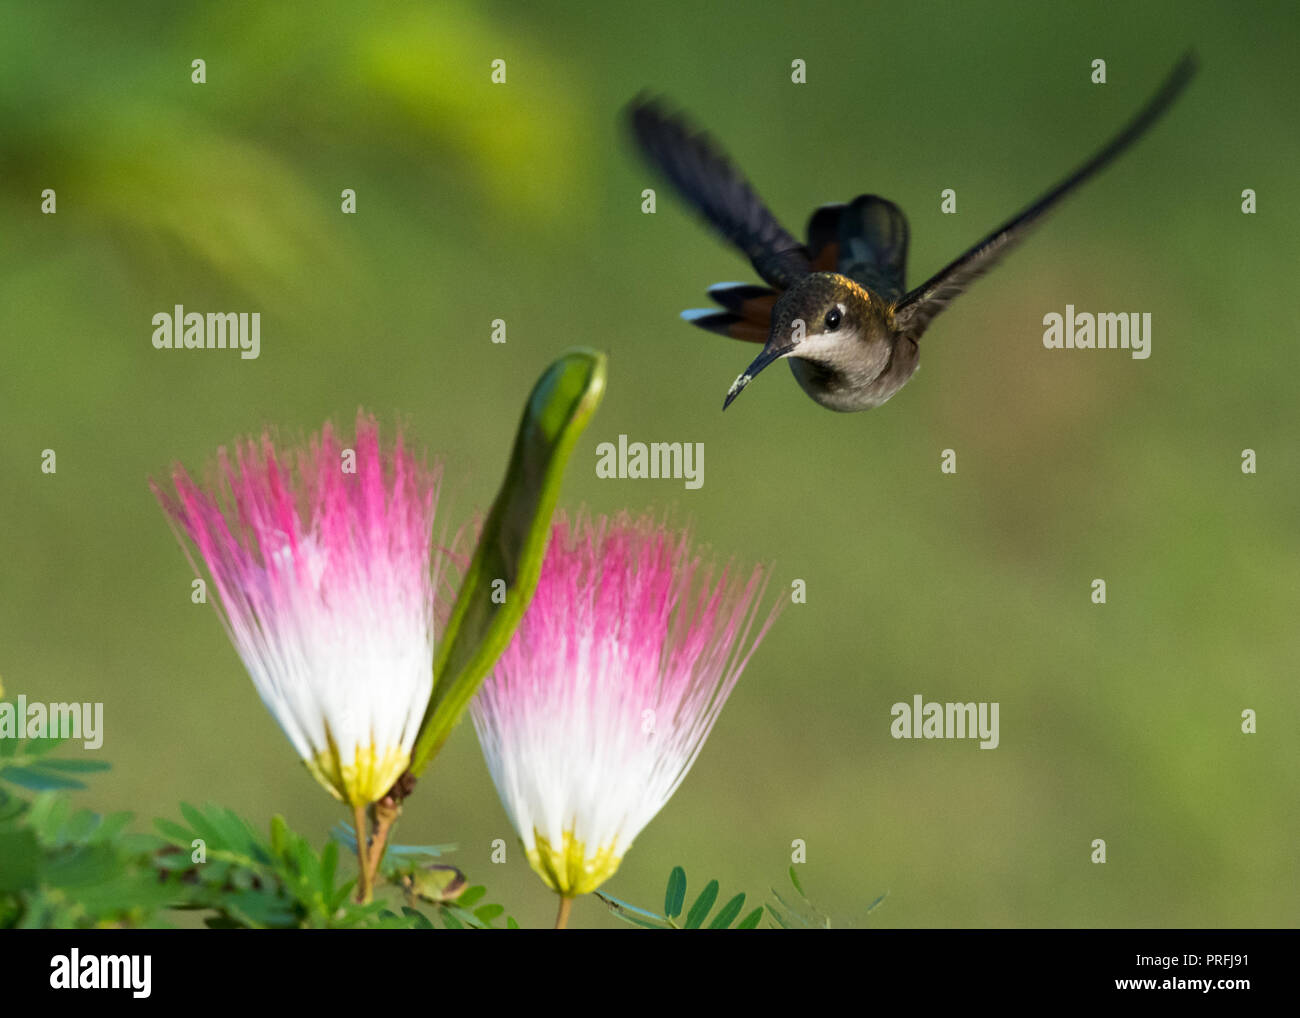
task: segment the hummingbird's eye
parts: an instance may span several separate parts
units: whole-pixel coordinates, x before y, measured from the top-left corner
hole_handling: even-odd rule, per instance
[[[839,327],[841,320],[841,310],[837,307],[833,307],[826,313],[824,321],[825,327],[827,331],[834,331]]]

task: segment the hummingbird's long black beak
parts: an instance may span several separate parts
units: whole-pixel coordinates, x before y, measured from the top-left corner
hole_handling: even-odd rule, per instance
[[[796,345],[783,338],[782,340],[770,340],[762,351],[733,383],[726,396],[723,407],[724,411],[764,368],[795,351]]]

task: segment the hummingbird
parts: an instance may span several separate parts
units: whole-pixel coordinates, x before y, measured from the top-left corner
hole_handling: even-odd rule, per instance
[[[1026,236],[1064,198],[1118,157],[1161,118],[1195,75],[1196,61],[1190,52],[1183,56],[1151,99],[1119,133],[1065,179],[916,288],[909,290],[904,283],[909,234],[908,222],[897,204],[867,193],[847,203],[823,204],[812,213],[802,245],[783,227],[719,146],[655,99],[636,99],[629,109],[630,128],[643,155],[712,226],[746,255],[766,285],[721,282],[707,291],[721,308],[683,311],[682,317],[696,326],[739,340],[763,344],[763,349],[726,392],[723,410],[769,365],[785,358],[802,390],[821,406],[843,413],[881,406],[906,383],[919,366],[919,341],[934,318]]]

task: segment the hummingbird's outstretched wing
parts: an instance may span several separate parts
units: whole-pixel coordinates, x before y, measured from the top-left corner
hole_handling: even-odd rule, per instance
[[[1060,200],[1107,165],[1147,131],[1167,110],[1184,89],[1197,70],[1195,57],[1190,52],[1185,54],[1154,96],[1129,124],[1102,149],[1061,183],[905,297],[894,309],[895,327],[915,340],[919,338],[934,317],[942,311],[974,281],[994,266],[1006,252],[1015,247]]]
[[[900,300],[907,291],[904,282],[909,233],[906,217],[894,203],[874,195],[860,195],[849,204],[827,204],[818,208],[809,220],[807,246],[815,271],[837,271],[891,302]]]
[[[657,100],[637,99],[628,110],[634,136],[643,156],[666,176],[679,192],[720,232],[749,258],[760,276],[772,286],[783,290],[813,269],[806,249],[781,225],[726,156],[706,134],[692,129],[683,118],[666,113]]]

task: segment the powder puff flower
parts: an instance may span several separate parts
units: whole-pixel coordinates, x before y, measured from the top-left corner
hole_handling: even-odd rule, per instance
[[[404,771],[431,693],[436,569],[430,566],[432,531],[441,471],[423,464],[406,449],[399,433],[393,446],[381,449],[375,419],[358,413],[355,440],[346,450],[329,425],[304,447],[277,451],[268,435],[219,451],[213,483],[202,489],[180,465],[173,469],[175,497],[152,485],[166,513],[195,546],[215,585],[220,618],[263,700],[313,775],[335,796],[357,809],[382,798]]]
[[[560,514],[554,528],[536,592],[513,639],[472,702],[472,715],[493,781],[534,870],[562,897],[560,925],[564,924],[572,897],[593,891],[614,873],[635,837],[669,800],[692,766],[748,660],[778,612],[776,606],[756,628],[755,621],[766,580],[761,567],[744,576],[727,567],[717,574],[691,550],[690,535],[623,514],[612,520],[581,515],[571,524]]]

